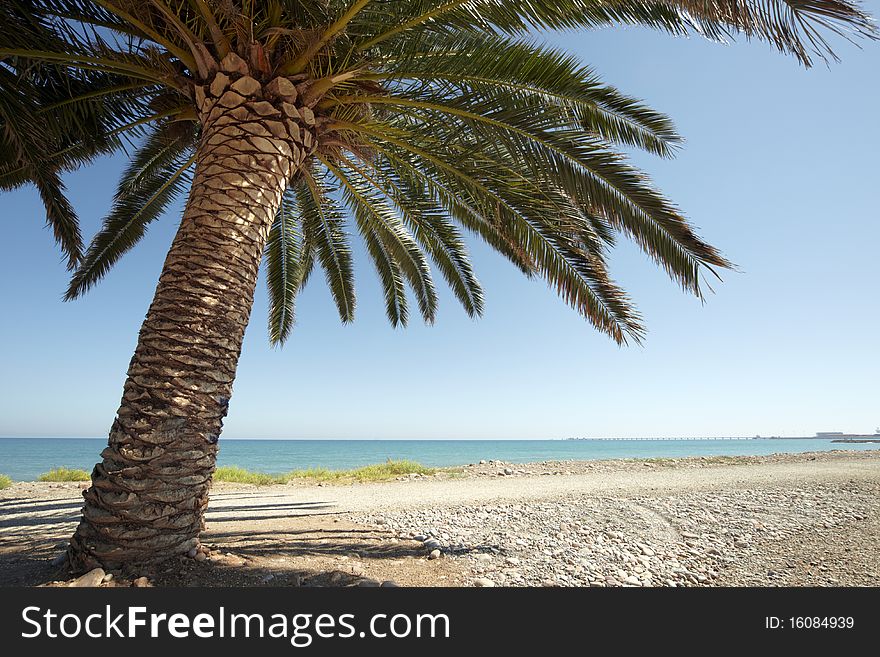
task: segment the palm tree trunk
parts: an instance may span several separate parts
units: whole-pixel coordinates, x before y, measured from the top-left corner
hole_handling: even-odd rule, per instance
[[[91,476],[92,485],[84,494],[82,518],[67,553],[73,571],[157,561],[187,552],[197,546],[218,448],[218,440],[227,410],[243,339],[251,310],[262,250],[287,183],[314,148],[313,115],[295,108],[295,89],[286,79],[263,86],[240,70],[240,60],[195,92],[203,129],[197,153],[194,181],[181,223],[168,255],[130,366],[121,404],[110,432],[109,442]]]

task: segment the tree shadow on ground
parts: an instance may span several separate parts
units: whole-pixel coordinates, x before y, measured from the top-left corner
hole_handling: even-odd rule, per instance
[[[200,562],[187,557],[175,558],[159,564],[116,572],[113,586],[129,585],[136,577],[145,576],[157,586],[339,586],[374,585],[386,579],[411,578],[411,583],[420,584],[427,553],[420,543],[395,537],[387,528],[369,528],[349,522],[333,502],[297,502],[288,495],[236,496],[244,503],[235,503],[230,495],[213,497],[207,517],[207,527],[201,542],[212,550],[210,559]],[[63,582],[72,576],[56,563],[79,518],[80,500],[53,500],[26,500],[0,506],[0,586],[35,586]]]

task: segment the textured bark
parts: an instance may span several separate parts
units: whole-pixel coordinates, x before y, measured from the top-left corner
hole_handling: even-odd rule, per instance
[[[107,448],[93,471],[91,487],[85,491],[82,517],[67,554],[74,571],[157,561],[197,548],[223,421],[226,414],[240,351],[253,300],[261,256],[272,221],[288,181],[315,146],[314,117],[311,111],[297,106],[296,89],[286,78],[263,83],[247,75],[246,65],[238,57],[228,57],[210,82],[193,90],[203,127],[194,180],[181,224],[164,265],[153,302],[144,321]]]

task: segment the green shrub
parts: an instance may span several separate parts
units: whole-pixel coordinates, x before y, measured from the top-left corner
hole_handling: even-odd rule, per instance
[[[0,474],[0,490],[7,488],[11,486],[13,482],[11,478],[6,475]]]
[[[260,485],[282,484],[295,480],[307,480],[321,482],[337,482],[342,483],[374,481],[385,481],[402,475],[415,474],[430,475],[435,473],[436,469],[426,467],[416,462],[408,460],[389,460],[384,463],[365,466],[359,468],[343,470],[333,470],[325,468],[313,468],[293,471],[277,475],[255,472],[236,466],[228,466],[218,467],[214,474],[214,481]]]
[[[74,469],[63,467],[57,467],[39,476],[38,480],[42,482],[78,482],[90,480],[90,474],[84,470],[78,469]]]

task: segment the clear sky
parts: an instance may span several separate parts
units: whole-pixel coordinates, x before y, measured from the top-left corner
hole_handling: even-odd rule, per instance
[[[472,322],[444,288],[438,322],[429,328],[416,321],[406,330],[389,328],[375,274],[358,250],[358,320],[341,327],[323,280],[315,276],[298,303],[298,325],[287,347],[272,350],[267,343],[265,288],[261,280],[224,434],[228,438],[522,438],[666,436],[799,435],[831,430],[871,432],[880,424],[880,348],[878,179],[880,42],[838,48],[844,63],[807,70],[761,43],[721,46],[697,38],[677,39],[638,29],[616,29],[553,38],[594,66],[608,82],[670,114],[688,143],[671,162],[637,154],[634,159],[740,269],[726,274],[705,305],[683,293],[632,246],[621,244],[612,262],[617,277],[633,294],[650,329],[645,346],[619,348],[584,322],[539,281],[529,281],[499,257],[476,244],[472,253],[487,299],[484,319]],[[66,274],[33,189],[0,196],[4,240],[0,265],[0,436],[105,436],[117,408],[127,365],[181,211],[175,207],[96,289],[79,302],[62,303]],[[106,160],[67,178],[89,237],[107,209],[122,160]],[[865,6],[880,15],[880,1]]]

